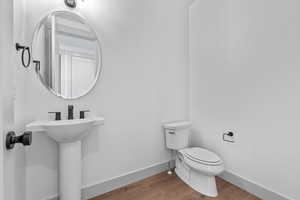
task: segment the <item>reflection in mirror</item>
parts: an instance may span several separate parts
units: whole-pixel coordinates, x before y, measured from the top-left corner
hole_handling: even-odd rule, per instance
[[[56,95],[68,99],[74,99],[82,96],[88,93],[94,86],[101,70],[101,54],[99,42],[95,33],[82,17],[71,12],[63,11],[58,11],[50,14],[43,19],[37,27],[33,39],[32,50],[34,60],[40,61],[40,68],[36,70],[40,79],[44,85]]]

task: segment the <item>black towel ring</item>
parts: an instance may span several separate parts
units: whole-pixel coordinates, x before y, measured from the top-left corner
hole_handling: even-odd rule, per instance
[[[28,68],[30,66],[31,60],[31,56],[30,49],[29,47],[23,46],[18,43],[16,43],[16,50],[18,51],[22,50],[22,56],[21,61],[22,59],[22,65],[26,68]],[[26,64],[25,62],[25,57],[24,59],[25,53],[26,51],[28,55],[28,60]]]

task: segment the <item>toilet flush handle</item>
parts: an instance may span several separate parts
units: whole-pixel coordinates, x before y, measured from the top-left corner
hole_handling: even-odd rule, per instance
[[[175,129],[170,129],[169,128],[168,133],[174,135],[175,133]]]

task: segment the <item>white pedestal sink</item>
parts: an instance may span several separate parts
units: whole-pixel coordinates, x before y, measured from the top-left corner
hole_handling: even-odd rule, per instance
[[[43,132],[59,143],[59,190],[60,200],[81,200],[81,140],[89,133],[91,129],[98,125],[104,125],[104,118],[98,117],[82,119],[69,120],[51,121],[36,121],[31,123],[26,126],[27,130],[34,132]]]

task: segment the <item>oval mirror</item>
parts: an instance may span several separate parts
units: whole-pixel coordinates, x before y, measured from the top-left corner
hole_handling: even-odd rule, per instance
[[[37,26],[34,33],[32,45],[32,54],[36,67],[36,71],[42,84],[54,94],[65,99],[75,99],[86,95],[95,85],[101,71],[101,50],[99,41],[95,32],[83,17],[75,13],[68,11],[55,11],[44,17]]]

